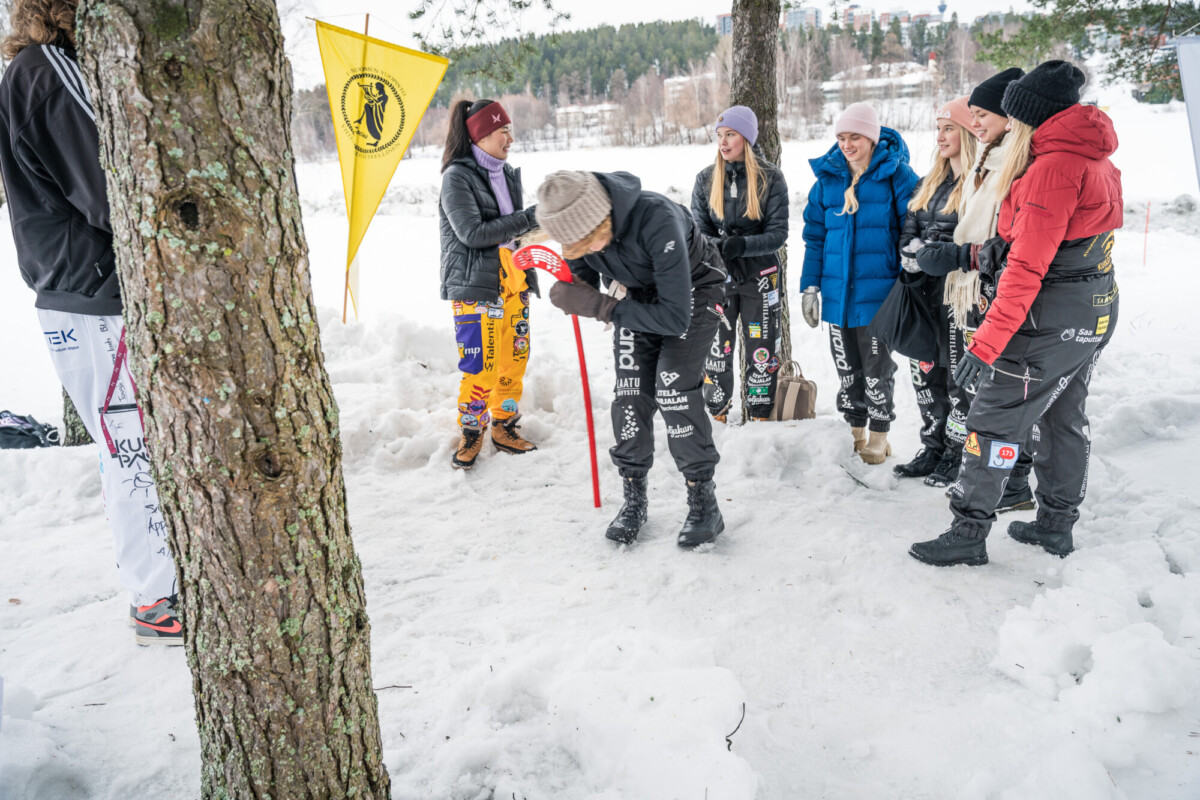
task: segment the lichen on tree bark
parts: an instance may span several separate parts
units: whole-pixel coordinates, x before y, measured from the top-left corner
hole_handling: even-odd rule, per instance
[[[335,400],[323,361],[290,145],[291,81],[274,0],[91,0],[79,10],[79,52],[97,115],[134,376],[138,382],[162,508],[180,577],[180,598],[202,750],[202,798],[388,798],[389,791],[370,671],[370,636],[360,566],[350,539]]]

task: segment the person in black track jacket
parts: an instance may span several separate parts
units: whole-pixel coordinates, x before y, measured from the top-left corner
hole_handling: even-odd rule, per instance
[[[653,460],[653,414],[659,409],[666,424],[670,452],[687,482],[689,513],[676,541],[684,548],[713,540],[725,527],[715,498],[714,470],[719,459],[703,399],[704,360],[719,323],[727,274],[717,248],[701,234],[687,209],[659,194],[642,190],[640,179],[628,173],[557,172],[550,174],[538,190],[538,220],[546,234],[563,245],[563,253],[577,281],[556,283],[550,290],[550,301],[565,312],[613,323],[616,328],[614,343],[617,382],[611,416],[617,444],[609,451],[622,476],[625,502],[605,535],[621,544],[634,541],[647,517],[646,497],[647,475]],[[599,292],[602,278],[608,285],[610,295]]]
[[[921,440],[922,448],[910,462],[896,466],[893,470],[898,477],[925,477],[935,472],[944,459],[959,460],[966,431],[947,425],[961,392],[952,379],[951,368],[966,350],[963,333],[941,301],[944,291],[945,276],[922,273],[914,255],[926,242],[952,242],[963,197],[963,179],[970,174],[976,151],[976,137],[970,133],[971,116],[966,97],[960,97],[943,106],[937,113],[937,153],[933,168],[920,184],[910,203],[899,241],[902,267],[908,272],[925,274],[925,282],[935,284],[922,294],[933,301],[932,316],[939,321],[938,339],[939,353],[935,362],[910,361],[910,371],[922,419]],[[959,417],[965,420],[965,406]]]
[[[729,272],[722,320],[706,363],[705,395],[708,408],[716,421],[724,422],[733,399],[734,367],[732,353],[740,324],[744,342],[743,359],[746,378],[748,415],[751,420],[768,418],[774,405],[782,317],[780,273],[777,253],[787,240],[789,217],[787,184],[781,171],[755,150],[758,131],[757,115],[746,106],[735,106],[722,113],[715,122],[718,145],[717,161],[697,174],[691,202],[692,213],[702,233],[718,246]]]
[[[11,33],[2,45],[9,63],[0,82],[0,160],[20,274],[36,295],[35,306],[56,372],[91,437],[100,445],[102,493],[106,516],[113,533],[119,579],[130,595],[129,619],[139,645],[183,645],[183,628],[175,610],[176,572],[154,482],[125,341],[122,299],[115,260],[105,175],[99,156],[99,135],[90,98],[77,63],[74,36],[76,3],[65,0],[17,0],[12,6]]]

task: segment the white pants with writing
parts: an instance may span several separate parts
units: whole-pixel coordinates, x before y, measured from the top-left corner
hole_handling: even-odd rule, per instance
[[[175,567],[169,548],[155,484],[151,475],[149,456],[127,361],[121,368],[104,421],[116,452],[111,454],[100,421],[113,372],[124,320],[119,316],[98,316],[37,309],[56,373],[75,405],[86,428],[99,447],[104,506],[114,538],[119,576],[135,605],[148,605],[177,592]]]

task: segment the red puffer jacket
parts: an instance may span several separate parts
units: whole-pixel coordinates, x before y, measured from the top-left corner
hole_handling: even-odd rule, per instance
[[[1075,105],[1044,122],[1032,136],[1032,162],[1023,176],[1014,182],[1001,208],[998,233],[1011,244],[1006,267],[998,283],[996,297],[969,350],[990,365],[998,358],[1026,317],[1048,274],[1053,277],[1053,259],[1065,241],[1084,238],[1120,228],[1123,223],[1123,206],[1120,173],[1108,159],[1119,143],[1110,118],[1096,107]]]

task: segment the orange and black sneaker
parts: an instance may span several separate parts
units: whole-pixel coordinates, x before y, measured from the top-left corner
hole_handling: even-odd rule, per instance
[[[183,628],[176,610],[177,594],[145,606],[131,606],[131,623],[135,629],[135,641],[141,645],[160,645],[175,646],[183,644]]]

